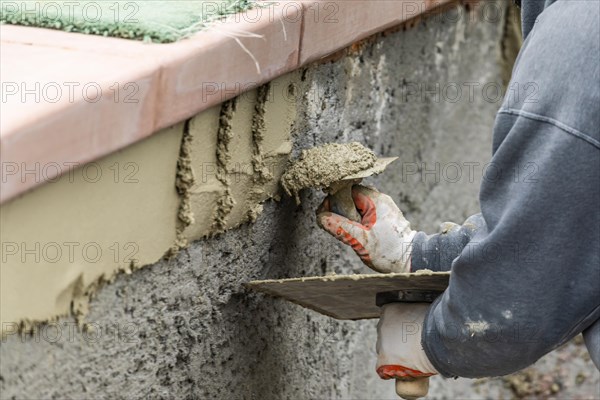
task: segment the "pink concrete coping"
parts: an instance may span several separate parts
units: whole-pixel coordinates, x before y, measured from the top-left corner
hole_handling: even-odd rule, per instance
[[[324,57],[370,35],[419,16],[453,0],[380,0],[304,1],[263,2],[262,7],[234,15],[191,37],[172,44],[150,44],[128,40],[9,25],[0,25],[0,80],[2,87],[0,109],[0,153],[1,179],[0,202],[4,202],[42,183],[54,180],[71,169],[121,149],[154,133],[301,66]]]

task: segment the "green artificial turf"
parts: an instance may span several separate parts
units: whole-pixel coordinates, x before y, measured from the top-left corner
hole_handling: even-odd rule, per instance
[[[0,5],[0,22],[4,23],[56,29],[73,32],[165,43],[176,41],[202,29],[210,22],[231,14],[250,8],[254,0],[134,0],[58,1],[54,0],[16,1],[1,0]]]

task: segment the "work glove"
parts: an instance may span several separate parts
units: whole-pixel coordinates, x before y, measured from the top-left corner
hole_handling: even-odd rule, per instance
[[[377,373],[382,379],[403,378],[414,378],[425,377],[437,374],[437,370],[433,366],[426,355],[421,344],[421,338],[424,319],[430,305],[422,303],[390,303],[382,306],[382,313],[377,328],[378,335],[376,344],[377,360]]]
[[[328,196],[317,210],[317,222],[320,227],[342,242],[352,247],[357,254],[367,266],[381,273],[400,272],[410,272],[410,256],[412,248],[412,241],[417,231],[411,230],[410,225],[392,199],[387,195],[381,193],[374,189],[355,184],[352,188],[352,196],[356,207],[361,217],[361,222],[357,223],[337,214],[331,212]]]

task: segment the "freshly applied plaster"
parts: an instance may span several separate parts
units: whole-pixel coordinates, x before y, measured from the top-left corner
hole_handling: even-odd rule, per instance
[[[252,163],[254,174],[254,179],[255,183],[263,184],[274,178],[273,175],[266,164],[264,157],[263,143],[265,138],[266,130],[266,124],[265,120],[266,116],[266,104],[269,100],[270,86],[268,83],[257,89],[257,98],[254,115],[252,121],[252,130],[253,152]],[[256,220],[256,216],[253,215],[252,221]]]
[[[291,73],[206,111],[191,119],[188,129],[192,138],[191,167],[197,180],[190,190],[190,210],[196,221],[185,229],[185,234],[189,241],[216,235],[246,222],[255,221],[262,210],[262,203],[271,198],[279,198],[280,194],[278,183],[286,164],[291,148],[291,131],[296,115],[296,92],[291,89],[299,79],[299,73]]]
[[[1,289],[0,313],[4,329],[8,324],[19,323],[25,331],[36,322],[70,314],[80,317],[85,314],[88,300],[101,283],[112,280],[116,274],[158,261],[176,239],[176,224],[179,199],[175,189],[175,173],[183,131],[183,123],[162,131],[142,142],[95,162],[84,165],[33,191],[2,205],[0,215],[0,234],[2,238]]]
[[[180,250],[186,247],[188,243],[187,239],[184,234],[186,228],[195,222],[194,215],[191,209],[191,196],[190,192],[195,182],[194,172],[191,165],[191,147],[192,137],[189,132],[189,120],[184,122],[183,127],[183,132],[177,165],[175,186],[180,199],[180,203],[177,215],[178,219],[176,230],[176,240],[169,250],[167,256],[172,258]]]
[[[230,182],[227,169],[228,164],[231,159],[231,153],[230,144],[234,137],[233,129],[231,122],[235,113],[238,99],[234,98],[223,103],[221,107],[219,122],[219,128],[217,134],[217,172],[216,177],[221,182],[225,189],[224,193],[218,198],[217,202],[218,208],[212,227],[212,234],[222,233],[226,226],[225,222],[227,217],[231,212],[236,202],[231,195]]]
[[[291,149],[291,131],[296,115],[296,92],[292,89],[299,79],[299,73],[292,73],[210,109],[189,120],[154,135],[148,139],[94,163],[84,166],[61,178],[59,182],[47,184],[2,206],[2,235],[3,255],[8,261],[2,263],[2,321],[21,324],[25,331],[40,322],[71,314],[80,319],[85,316],[89,299],[103,282],[112,281],[115,275],[156,262],[163,256],[174,257],[193,240],[216,235],[247,222],[254,221],[262,211],[262,203],[271,198],[279,198],[279,181]],[[87,253],[71,260],[66,252],[72,242],[79,243],[91,252],[98,245],[104,255],[103,259],[86,262]],[[55,261],[51,252],[55,247],[63,251],[62,257]],[[135,252],[134,259],[121,260],[126,252]],[[101,178],[92,176],[97,170]],[[25,291],[36,294],[24,296]],[[32,249],[35,254],[26,253]]]

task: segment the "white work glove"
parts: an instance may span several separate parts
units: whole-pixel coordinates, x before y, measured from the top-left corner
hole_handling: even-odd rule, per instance
[[[376,347],[377,355],[377,373],[382,379],[403,378],[410,377],[414,378],[431,376],[438,373],[427,357],[421,345],[421,337],[424,319],[430,305],[422,303],[391,303],[383,306],[381,316],[377,328],[378,335]]]
[[[362,218],[361,223],[357,223],[337,214],[332,213],[329,204],[329,198],[325,199],[317,211],[317,223],[326,231],[345,244],[350,245],[365,264],[376,271],[384,273],[397,272],[410,272],[410,256],[412,248],[412,241],[417,231],[411,230],[410,224],[390,197],[375,190],[364,186],[356,185],[352,189],[352,195],[356,208]]]

